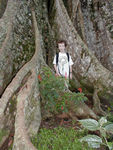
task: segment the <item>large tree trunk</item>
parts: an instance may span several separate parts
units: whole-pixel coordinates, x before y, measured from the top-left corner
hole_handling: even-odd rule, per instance
[[[28,2],[24,1],[18,2],[20,1],[17,1],[9,0],[5,11],[1,19],[0,20],[0,95],[1,95],[9,83],[15,75],[17,72],[26,62],[30,60],[34,53],[34,42],[32,28],[31,15],[29,11],[29,7]]]
[[[13,1],[9,0],[7,6],[6,10],[0,22],[0,28],[1,28],[0,32],[3,33],[1,37],[0,62],[0,69],[1,85],[0,112],[0,130],[7,130],[7,135],[0,144],[0,149],[3,149],[5,144],[1,145],[4,141],[9,139],[8,137],[12,129],[13,133],[15,130],[14,137],[14,149],[35,149],[31,143],[29,137],[37,133],[39,128],[41,119],[40,108],[40,97],[39,93],[37,75],[41,64],[43,59],[41,52],[39,32],[37,27],[35,15],[34,11],[32,13],[34,25],[35,37],[34,36],[31,21],[31,17],[27,20],[25,11],[26,12],[30,11],[29,13],[32,14],[28,7],[25,2]],[[22,53],[18,51],[18,49],[25,50],[25,45],[29,44],[31,39],[34,44],[34,39],[36,39],[35,44],[36,42],[35,54],[29,62],[25,64],[25,62],[29,60],[33,54],[34,50],[31,53],[29,59],[23,61],[22,59],[21,64],[18,61],[16,68],[14,62],[15,56],[15,52],[13,48],[15,48],[18,55],[23,58]],[[27,29],[27,24],[29,27],[30,33],[22,34],[24,30],[19,27],[23,27]],[[29,50],[28,46],[26,46],[27,55]],[[21,12],[23,9],[22,7],[26,7],[22,14]],[[17,70],[13,72],[13,66]],[[18,70],[18,72],[14,78],[13,77]],[[29,25],[28,20],[30,21],[30,27]],[[23,55],[26,56],[26,51]],[[20,37],[16,38],[18,34]],[[24,26],[21,22],[25,23]],[[20,33],[17,33],[19,29]],[[32,37],[29,39],[29,35]],[[22,68],[19,70],[20,66]],[[8,141],[6,146],[8,146]],[[29,48],[32,50],[32,47]],[[18,19],[22,19],[21,21]],[[18,56],[15,58],[19,58]],[[22,21],[27,21],[25,22]]]
[[[75,28],[82,39],[87,45],[89,49],[93,52],[99,61],[108,69],[113,72],[113,59],[112,61],[113,55],[113,46],[112,42],[113,38],[113,29],[112,31],[113,23],[112,19],[113,17],[113,0],[109,1],[103,0],[70,0],[70,3],[72,3],[72,5],[65,5],[67,10],[70,17],[72,21]],[[72,10],[70,15],[70,9]],[[62,1],[64,1],[64,5],[65,4],[65,0]]]
[[[112,34],[113,34],[112,30],[113,22],[112,20],[113,16],[113,12],[112,8],[113,0],[109,1],[111,2],[104,0],[90,0],[92,1],[87,1],[87,4],[84,4],[83,0],[82,2],[81,0],[83,19],[84,17],[84,26],[85,36],[87,43],[88,48],[95,54],[97,58],[102,64],[103,65],[108,69],[113,72],[113,59],[112,61],[113,55],[113,46],[112,41],[113,39]]]
[[[29,150],[29,149],[34,150],[36,149],[31,143],[29,136],[31,136],[37,133],[40,123],[41,118],[40,117],[40,109],[39,100],[40,96],[39,95],[39,91],[37,83],[38,83],[37,78],[37,74],[39,70],[41,65],[39,64],[43,62],[43,59],[41,54],[40,37],[38,29],[36,20],[35,13],[33,10],[32,12],[34,26],[35,36],[35,45],[36,45],[35,49],[35,53],[33,57],[30,62],[27,63],[27,69],[29,65],[30,67],[31,75],[28,79],[27,81],[22,88],[21,88],[17,97],[17,110],[15,122],[15,133],[13,147],[14,150],[18,149]],[[23,72],[24,70],[26,66],[24,67],[23,68]]]
[[[35,149],[30,140],[30,137],[38,131],[40,124],[41,119],[40,108],[40,96],[37,76],[39,72],[43,66],[49,67],[45,62],[51,63],[53,56],[52,56],[56,49],[54,50],[56,40],[60,38],[60,37],[66,39],[69,45],[68,49],[73,57],[74,65],[73,69],[74,77],[79,84],[80,85],[94,89],[94,107],[97,103],[98,107],[96,111],[100,110],[100,103],[98,98],[98,94],[104,96],[108,95],[109,97],[112,96],[113,84],[113,78],[112,73],[105,69],[90,51],[81,39],[77,33],[70,18],[69,17],[65,8],[61,0],[56,0],[54,4],[54,13],[55,17],[51,18],[53,22],[52,23],[52,31],[48,20],[48,16],[43,13],[47,12],[47,3],[40,0],[33,0],[32,6],[35,8],[31,12],[30,6],[31,2],[26,0],[22,1],[15,0],[9,0],[4,15],[2,11],[2,17],[0,20],[0,61],[0,96],[1,94],[0,103],[0,129],[8,129],[7,137],[10,133],[10,130],[14,129],[14,138],[13,149],[31,150],[35,150]],[[86,105],[83,103],[77,105],[75,110],[73,110],[75,116],[91,117],[97,119],[97,115]],[[42,6],[46,7],[44,12],[41,12]],[[52,36],[53,38],[48,45],[48,43]],[[82,17],[80,10],[78,14]],[[41,18],[43,18],[43,23],[41,22]],[[47,33],[43,33],[46,29]],[[49,56],[46,59],[46,54]],[[49,50],[45,51],[47,47]],[[79,6],[79,11],[80,9],[80,4]],[[50,12],[52,10],[48,10]]]
[[[38,86],[37,74],[43,61],[42,54],[41,55],[40,39],[39,32],[37,26],[36,20],[35,13],[33,10],[32,13],[34,25],[36,49],[35,47],[35,53],[31,60],[20,69],[20,70],[5,90],[0,100],[0,128],[3,129],[7,129],[9,135],[9,131],[13,128],[15,128],[14,139],[13,149],[21,149],[25,150],[29,149],[34,150],[36,149],[32,144],[30,141],[30,136],[36,134],[39,128],[40,123],[41,119],[40,110],[40,101],[39,103],[40,98]],[[15,110],[10,111],[11,107],[14,107],[13,105],[14,101],[12,103],[13,97],[17,104],[14,109]],[[1,150],[2,149],[2,145],[0,145]],[[16,114],[16,119],[15,116],[15,112]],[[6,139],[7,141],[7,136]]]
[[[112,72],[111,72],[102,66],[101,64],[96,58],[93,54],[88,48],[77,33],[77,32],[72,23],[70,19],[62,1],[63,0],[55,0],[54,5],[54,9],[52,10],[54,13],[54,22],[52,28],[55,31],[56,35],[57,38],[61,38],[66,39],[69,46],[67,48],[71,55],[73,59],[74,63],[73,67],[74,77],[78,80],[80,84],[88,89],[88,88],[93,90],[95,92],[96,89],[99,89],[97,95],[101,94],[101,96],[105,97],[107,96],[109,100],[112,100],[113,92],[112,94],[113,88],[113,76]],[[97,105],[97,98],[95,98],[94,99],[94,107],[96,102]],[[100,110],[100,107],[98,107],[98,110]],[[94,95],[94,97],[95,97],[95,93]]]

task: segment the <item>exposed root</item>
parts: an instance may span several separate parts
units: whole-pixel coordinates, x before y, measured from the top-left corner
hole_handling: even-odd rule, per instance
[[[81,117],[81,119],[84,118],[92,118],[98,120],[98,116],[93,112],[94,111],[90,109],[84,102],[80,102],[80,103],[76,105],[74,103],[71,110],[71,114],[72,118],[75,118],[76,117],[80,119]]]
[[[80,19],[80,23],[82,36],[83,41],[86,43],[85,35],[84,26],[83,13],[82,15],[81,6],[79,2],[78,7],[78,8]]]
[[[5,115],[4,113],[7,108],[7,104],[8,104],[11,98],[16,93],[14,92],[18,92],[17,101],[17,111],[15,123],[15,127],[14,144],[13,148],[14,150],[20,148],[18,149],[26,150],[30,149],[31,150],[36,150],[36,149],[32,144],[29,137],[28,133],[34,134],[33,133],[33,132],[37,132],[40,124],[40,119],[41,121],[40,114],[40,107],[38,103],[39,100],[37,88],[37,72],[39,67],[40,69],[40,64],[43,60],[41,61],[42,56],[40,56],[41,49],[40,44],[40,40],[39,33],[36,20],[35,13],[36,12],[32,11],[34,29],[35,33],[35,53],[31,60],[21,68],[21,69],[6,89],[3,94],[0,100],[0,128],[2,128],[4,127],[4,123]],[[33,113],[33,111],[36,111],[36,114],[33,115],[34,119],[31,124],[27,122],[26,116],[25,111],[26,113],[25,107],[27,107],[26,105],[32,97],[34,93],[35,95],[34,100],[35,102],[35,106],[31,106],[31,105],[29,106],[33,108],[29,109],[32,110],[29,114]],[[31,72],[31,74],[27,82],[22,82],[24,81],[24,79],[29,72]],[[34,105],[33,102],[32,105]],[[37,121],[37,125],[36,123]]]
[[[2,44],[2,48],[1,46],[0,51],[1,55],[7,45],[9,39],[12,29],[12,22],[8,27],[8,29],[6,37],[3,42]]]
[[[76,2],[73,0],[72,0],[72,4],[73,6],[71,19],[74,24],[76,13],[77,15],[77,9],[80,2],[79,0],[76,0]]]
[[[99,88],[95,88],[94,90],[93,97],[93,110],[96,114],[101,115],[106,115],[106,114],[102,109],[100,105],[100,100],[98,96],[98,92],[101,90]]]
[[[13,126],[9,132],[7,132],[7,135],[3,137],[1,142],[0,143],[0,150],[7,150],[9,147],[13,142],[14,131],[14,127]]]
[[[7,6],[5,11],[2,17],[1,19],[0,17],[0,79],[2,79],[0,85],[0,96],[1,96],[9,82],[11,81],[12,70],[13,69],[9,67],[9,63],[11,66],[13,62],[12,61],[11,55],[8,54],[11,52],[9,52],[12,47],[13,39],[13,34],[12,36],[13,30],[12,32],[13,28],[13,23],[15,15],[17,11],[17,9],[19,2],[17,1],[10,0],[7,2]],[[6,78],[5,76],[7,76],[7,80]]]
[[[33,70],[32,68],[32,74],[28,80],[28,81],[23,87],[20,91],[18,96],[17,99],[17,111],[15,123],[15,132],[14,143],[13,148],[14,150],[20,148],[18,149],[28,150],[28,149],[32,150],[36,150],[36,149],[32,144],[29,138],[29,136],[27,130],[29,130],[25,127],[27,127],[25,121],[26,120],[25,117],[25,111],[24,113],[25,109],[25,104],[26,100],[31,98],[32,90],[34,90],[34,86],[36,83],[36,77],[37,79],[35,70],[36,68],[36,63]],[[39,53],[37,53],[40,47],[39,46],[40,44],[37,37],[39,35],[37,26],[35,15],[34,11],[32,11],[34,25],[35,33],[35,42],[36,48],[35,55],[32,59],[36,62],[37,59],[36,58],[38,54]],[[40,120],[42,119],[37,118],[39,123],[40,125]],[[37,126],[39,127],[38,123]],[[40,60],[39,58],[38,60]],[[37,117],[39,117],[38,115]]]
[[[4,38],[5,37],[2,43],[2,45],[0,49],[0,54],[3,50],[5,53],[5,49],[6,47],[11,34],[12,28],[12,22],[15,15],[15,10],[18,4],[18,2],[13,2],[15,1],[11,0],[7,2],[7,6],[3,16],[2,17],[1,19],[0,17],[0,24],[1,22],[0,27],[1,34]],[[6,32],[1,31],[4,30],[8,32],[6,34]],[[7,24],[6,22],[7,20]],[[10,40],[9,42],[11,42]]]
[[[35,46],[36,44],[35,50],[36,48],[35,53],[31,60],[20,69],[22,70],[20,70],[12,81],[6,89],[3,94],[0,100],[0,123],[1,121],[0,127],[3,127],[2,123],[3,121],[4,111],[6,108],[8,102],[14,94],[21,86],[22,81],[24,77],[29,73],[32,68],[36,68],[37,70],[36,65],[37,67],[37,63],[39,68],[40,67],[40,63],[39,62],[41,58],[40,53],[41,49],[40,51],[40,42],[38,38],[39,34],[38,30],[36,30],[37,25],[36,20],[34,20],[35,36],[35,44],[36,42]],[[32,13],[33,15],[33,19],[35,19],[35,15],[33,11]],[[38,60],[38,63],[37,62]]]
[[[27,82],[21,89],[17,98],[17,112],[15,122],[15,132],[14,141],[13,148],[14,150],[20,148],[18,149],[23,149],[23,150],[25,149],[36,150],[36,149],[32,144],[28,135],[26,126],[25,125],[25,103],[27,99],[28,99],[31,94],[31,92],[33,88],[33,86],[35,83],[34,76],[35,78],[35,72],[33,69],[32,74],[29,78]]]

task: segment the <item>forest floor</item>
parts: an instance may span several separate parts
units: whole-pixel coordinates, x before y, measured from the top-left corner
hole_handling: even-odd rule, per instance
[[[54,115],[51,117],[49,117],[45,119],[44,120],[42,116],[42,120],[41,123],[40,128],[44,128],[51,129],[58,127],[59,126],[67,127],[65,128],[71,127],[77,130],[78,129],[80,128],[80,124],[77,120],[73,120],[73,119],[69,117],[65,117],[65,112],[63,115],[63,112],[60,116],[62,117],[59,117],[59,115]],[[93,106],[91,102],[92,101],[87,100],[89,101],[84,102],[91,108],[93,107]]]
[[[56,128],[62,127],[65,128],[69,129],[71,128],[75,130],[76,131],[80,131],[78,130],[82,129],[82,127],[78,120],[73,120],[72,118],[68,117],[59,117],[58,115],[54,115],[51,117],[49,117],[45,119],[44,120],[42,116],[42,119],[40,127],[39,132],[43,129],[45,128],[46,129],[51,130],[49,129],[54,130]],[[85,102],[92,110],[93,105],[91,101],[90,102],[91,97],[88,97],[89,100]],[[88,134],[93,134],[94,136],[94,134],[98,136],[100,136],[100,135],[99,131],[88,131],[87,130]],[[100,146],[102,147],[94,150],[107,150],[109,149],[104,146]],[[107,107],[109,107],[109,106],[102,104],[102,107],[104,111],[107,111]],[[62,113],[61,116],[65,115],[64,116],[66,115]],[[79,118],[77,119],[81,119],[83,118]]]
[[[75,129],[79,129],[80,127],[80,125],[78,121],[77,120],[73,120],[73,119],[69,117],[65,117],[66,116],[65,113],[63,114],[64,113],[60,114],[60,118],[59,115],[53,115],[52,117],[48,117],[45,119],[43,119],[43,115],[42,115],[42,119],[40,127],[41,128],[53,129],[54,128],[60,126],[67,127],[65,128],[71,127]],[[93,108],[92,97],[92,96],[87,95],[86,98],[87,96],[88,100],[84,102],[87,106],[88,104],[88,107],[92,109]],[[104,109],[105,111],[105,108],[103,105]],[[83,118],[79,118],[77,119],[81,119]],[[43,107],[42,110],[44,109]],[[41,113],[43,114],[45,113]],[[64,118],[63,116],[64,115]]]
[[[44,120],[42,115],[42,118],[40,127],[39,130],[40,133],[40,130],[45,128],[49,130],[50,128],[51,130],[56,128],[61,127],[68,129],[72,128],[73,129],[76,131],[77,131],[82,128],[79,122],[77,121],[79,120],[73,120],[73,119],[69,117],[59,117],[58,115],[54,115],[52,116],[45,119]],[[0,150],[12,150],[13,141],[14,137],[14,127],[7,138],[6,137],[5,144],[4,142],[1,148],[0,146]],[[90,97],[88,97],[89,100],[84,102],[91,108],[93,107],[93,105],[90,99],[92,98]],[[88,132],[88,134],[94,134],[99,135],[99,132]],[[97,149],[100,150],[108,150],[104,147],[99,148],[101,149]],[[107,104],[106,106],[104,105],[103,104],[104,111],[107,107]],[[63,113],[59,116],[65,116],[65,112],[64,114]],[[77,118],[80,119],[82,118]]]

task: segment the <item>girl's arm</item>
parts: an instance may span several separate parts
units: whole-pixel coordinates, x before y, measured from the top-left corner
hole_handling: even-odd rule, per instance
[[[55,72],[56,70],[56,75],[60,76],[59,71],[58,73],[58,69],[56,65],[57,64],[54,64]]]
[[[72,79],[72,64],[70,67],[70,79]]]

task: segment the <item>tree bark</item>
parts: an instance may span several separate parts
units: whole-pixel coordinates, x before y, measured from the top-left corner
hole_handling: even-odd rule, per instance
[[[20,148],[27,150],[27,149],[31,149],[35,150],[34,146],[31,143],[29,137],[37,133],[38,129],[40,125],[41,118],[40,111],[40,104],[39,100],[40,100],[38,85],[37,74],[40,68],[40,66],[43,61],[40,60],[43,60],[41,52],[40,42],[40,38],[38,29],[36,21],[35,13],[32,10],[33,17],[35,36],[36,49],[34,55],[30,61],[22,67],[15,77],[5,90],[1,97],[0,102],[0,128],[1,130],[7,127],[9,131],[10,130],[11,130],[12,125],[12,121],[16,121],[13,123],[15,126],[14,146],[13,148],[16,149],[22,149]],[[15,101],[17,101],[17,111],[14,110],[10,115],[9,105],[11,103],[13,95],[16,95]],[[15,114],[16,112],[16,120],[15,117],[14,112]]]
[[[97,87],[99,86],[101,92],[101,96],[106,96],[106,94],[109,95],[109,99],[113,96],[113,92],[112,94],[113,88],[113,73],[103,67],[93,54],[87,47],[78,34],[71,21],[66,10],[62,1],[63,0],[55,0],[54,7],[56,11],[54,19],[54,22],[53,29],[57,36],[57,37],[61,38],[66,39],[69,46],[68,45],[68,50],[71,55],[74,62],[73,69],[73,71],[74,75],[79,82],[80,82],[81,86],[85,86],[91,88]],[[95,101],[94,102],[95,104]]]
[[[9,0],[7,6],[6,10],[3,16],[0,20],[0,32],[2,36],[0,43],[0,78],[2,82],[0,84],[0,92],[1,96],[0,101],[0,129],[7,127],[11,130],[13,120],[15,129],[14,138],[13,149],[32,150],[36,150],[31,143],[30,138],[33,134],[37,133],[39,128],[41,119],[40,110],[40,96],[37,76],[39,72],[44,66],[49,67],[45,62],[43,58],[43,53],[42,49],[43,41],[41,25],[39,21],[37,9],[39,0],[33,1],[34,10],[32,10],[32,17],[27,20],[26,16],[27,16],[31,16],[31,12],[29,9],[29,3],[25,0],[20,2],[17,0]],[[61,0],[56,0],[54,4],[54,14],[52,28],[53,30],[48,33],[52,33],[56,40],[60,38],[66,39],[68,44],[68,49],[72,57],[74,62],[73,71],[74,77],[80,85],[89,88],[93,88],[94,92],[94,109],[96,104],[98,107],[98,112],[101,111],[99,97],[99,95],[104,96],[113,96],[112,92],[113,90],[113,74],[102,66],[100,63],[92,53],[87,47],[81,39],[78,34],[74,27],[72,22],[68,15],[66,10]],[[70,115],[75,118],[78,117],[91,117],[97,119],[98,117],[88,106],[82,103],[73,108],[73,115],[70,111]],[[29,46],[25,47],[26,43],[30,43],[32,51],[29,59],[23,61],[23,56],[29,56]],[[13,62],[14,58],[16,51],[19,56],[23,55],[22,56],[18,63],[15,65]],[[15,104],[16,102],[14,110],[10,111],[12,101],[14,98]],[[18,49],[25,50],[23,49],[27,49],[25,53],[21,53]],[[24,34],[23,30],[28,28],[26,34]],[[12,69],[13,65],[17,66],[15,70]],[[18,35],[20,40],[18,42],[17,40]],[[17,50],[13,53],[13,48]],[[24,20],[23,26],[20,26]],[[37,18],[36,20],[35,14],[36,12]],[[12,68],[8,71],[8,67]],[[29,12],[26,15],[25,11]],[[49,25],[49,31],[51,28]],[[32,21],[33,23],[33,29],[32,26]],[[33,36],[35,32],[35,37]],[[54,53],[50,52],[52,54]]]

